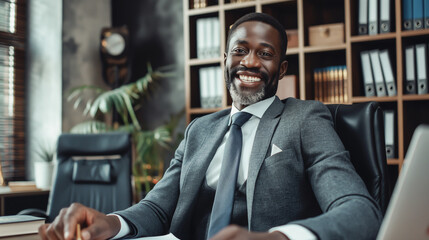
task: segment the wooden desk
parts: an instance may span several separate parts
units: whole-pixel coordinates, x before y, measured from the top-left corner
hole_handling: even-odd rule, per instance
[[[49,190],[22,191],[11,191],[9,187],[5,187],[1,186],[0,189],[0,216],[9,215],[16,215],[19,211],[30,208],[35,208],[40,209],[46,211],[49,195]]]
[[[9,236],[7,237],[0,237],[0,240],[7,240],[5,239],[10,240],[41,240],[41,239],[38,234],[28,234],[26,235]]]

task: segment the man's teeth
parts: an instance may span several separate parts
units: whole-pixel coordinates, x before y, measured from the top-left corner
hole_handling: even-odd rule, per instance
[[[256,82],[261,81],[261,78],[252,76],[243,75],[239,75],[240,80],[241,80],[245,82]]]

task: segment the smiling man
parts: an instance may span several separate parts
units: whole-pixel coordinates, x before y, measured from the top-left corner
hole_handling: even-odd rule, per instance
[[[162,235],[170,232],[180,239],[262,239],[375,239],[382,217],[377,205],[368,193],[364,184],[353,168],[348,155],[334,129],[330,113],[322,103],[314,101],[303,101],[291,98],[281,101],[275,95],[279,79],[285,76],[288,64],[285,58],[287,39],[284,29],[273,17],[259,13],[251,13],[240,18],[230,29],[225,56],[225,80],[233,101],[232,108],[198,118],[190,123],[170,165],[163,178],[141,202],[125,210],[106,215],[76,203],[63,210],[52,224],[43,225],[39,230],[42,239],[74,239],[77,222],[87,226],[82,230],[82,239],[97,239]]]
[[[285,61],[285,56],[287,40],[285,36],[280,36],[279,30],[264,22],[250,21],[245,21],[247,18],[242,18],[231,28],[227,44],[227,53],[225,53],[225,76],[227,87],[234,102],[234,106],[241,110],[245,107],[264,99],[274,96],[277,90],[278,80],[282,78],[286,72],[287,68],[287,61]],[[251,17],[257,15],[247,15]],[[253,40],[258,39],[258,41]]]

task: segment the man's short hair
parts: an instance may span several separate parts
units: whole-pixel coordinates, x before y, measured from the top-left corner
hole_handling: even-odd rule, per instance
[[[236,29],[239,25],[245,22],[254,21],[262,22],[270,25],[275,28],[278,32],[280,37],[281,47],[281,61],[285,60],[286,56],[287,44],[287,37],[286,32],[283,26],[273,17],[267,14],[263,13],[254,12],[245,15],[238,19],[230,28],[228,33],[227,44],[227,52],[229,48],[229,42],[232,34]]]

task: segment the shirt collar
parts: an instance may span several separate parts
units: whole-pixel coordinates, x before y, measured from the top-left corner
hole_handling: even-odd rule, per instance
[[[265,112],[274,101],[275,100],[275,96],[274,96],[272,97],[271,97],[253,104],[248,106],[241,110],[241,111],[250,113],[251,115],[252,113],[252,118],[255,117],[262,118],[262,117]],[[231,124],[232,118],[232,117],[235,113],[240,112],[234,105],[233,103],[232,106],[228,126]]]

